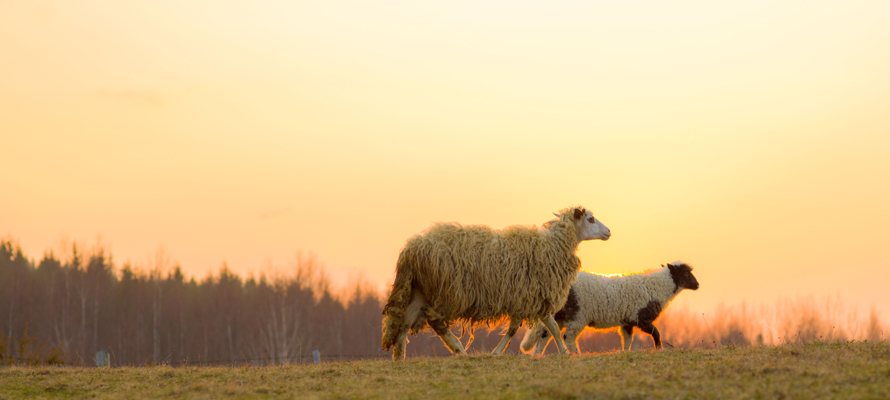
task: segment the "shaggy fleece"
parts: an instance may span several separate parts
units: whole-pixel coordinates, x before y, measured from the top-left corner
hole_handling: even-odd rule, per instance
[[[491,325],[502,322],[505,317],[522,320],[539,320],[553,314],[565,304],[570,289],[580,268],[580,261],[576,254],[577,240],[576,227],[573,221],[576,207],[561,210],[557,219],[547,223],[542,228],[519,226],[496,230],[483,226],[464,226],[454,223],[443,223],[434,225],[424,232],[409,239],[399,255],[393,287],[383,311],[384,317],[382,345],[387,349],[394,345],[400,328],[406,324],[410,325],[410,333],[415,334],[425,327],[424,321],[405,321],[405,312],[412,299],[412,288],[417,288],[435,311],[447,322],[460,321],[472,324],[483,323]]]

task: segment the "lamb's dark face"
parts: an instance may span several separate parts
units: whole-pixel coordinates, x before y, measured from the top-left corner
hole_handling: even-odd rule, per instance
[[[693,268],[687,264],[677,261],[676,261],[667,265],[670,270],[671,276],[676,286],[676,291],[687,289],[696,290],[699,288],[699,284],[692,272]]]

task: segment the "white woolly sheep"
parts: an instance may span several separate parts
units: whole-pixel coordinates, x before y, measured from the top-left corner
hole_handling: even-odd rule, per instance
[[[466,354],[463,347],[450,331],[450,324],[461,320],[471,326],[477,323],[496,324],[509,316],[510,324],[507,333],[493,353],[500,354],[515,334],[523,320],[542,321],[547,328],[558,334],[558,329],[553,314],[565,304],[570,289],[581,266],[575,250],[581,241],[595,239],[608,240],[611,231],[582,206],[561,210],[556,219],[541,228],[518,226],[497,230],[484,226],[464,226],[454,223],[442,223],[434,225],[421,234],[411,237],[401,251],[397,263],[395,280],[384,310],[382,345],[387,350],[394,346],[393,360],[404,358],[408,332],[416,334],[428,324],[443,341],[452,353]],[[563,341],[556,341],[561,353],[566,353]]]
[[[656,348],[661,348],[660,332],[652,323],[668,305],[671,300],[684,289],[698,290],[699,284],[692,272],[692,267],[680,261],[676,261],[665,266],[640,273],[622,276],[604,276],[581,271],[569,294],[566,304],[555,316],[558,326],[566,329],[564,339],[571,352],[578,353],[577,338],[586,326],[598,329],[620,327],[623,350],[629,350],[632,342],[634,326],[651,335]],[[550,340],[546,331],[538,324],[529,328],[521,344],[521,349],[526,352],[535,347],[533,354],[542,354]]]

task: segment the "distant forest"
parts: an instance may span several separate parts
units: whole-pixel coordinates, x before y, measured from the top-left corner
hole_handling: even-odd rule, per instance
[[[85,253],[76,243],[65,247],[63,256],[47,251],[38,262],[28,258],[13,239],[0,240],[0,365],[56,363],[72,365],[95,365],[98,351],[108,352],[112,366],[155,364],[182,365],[274,365],[311,362],[313,350],[318,350],[323,361],[390,356],[380,347],[383,298],[374,288],[360,282],[335,294],[321,264],[313,257],[298,256],[289,274],[242,278],[223,265],[217,274],[198,280],[185,277],[180,268],[159,252],[146,270],[127,263],[117,267],[110,252],[100,247]],[[885,340],[889,333],[873,309],[865,318],[855,309],[845,308],[840,299],[801,298],[782,301],[771,307],[721,307],[708,315],[670,307],[656,323],[668,348],[765,345],[801,340]],[[578,341],[583,352],[599,352],[620,349],[620,337],[617,332],[587,330]],[[407,356],[442,356],[450,354],[434,334],[426,332],[408,338]],[[470,352],[489,351],[500,341],[501,329],[475,328]],[[636,332],[633,348],[652,349],[652,342],[648,335]],[[517,354],[525,329],[520,330],[506,351]],[[470,333],[462,334],[460,325],[451,328],[464,344],[470,341]]]
[[[26,332],[51,346],[63,349],[72,363],[93,364],[96,351],[105,350],[111,355],[112,363],[120,365],[155,363],[262,362],[273,364],[297,362],[317,348],[323,355],[374,356],[380,353],[381,302],[378,294],[359,285],[343,301],[335,299],[327,282],[318,280],[319,266],[312,258],[301,258],[293,276],[273,279],[243,279],[223,266],[219,273],[199,281],[185,278],[179,266],[173,266],[164,274],[161,269],[166,260],[159,259],[150,271],[137,270],[129,263],[119,267],[113,265],[111,255],[102,249],[86,254],[75,243],[63,260],[48,251],[39,262],[30,261],[10,239],[0,242],[0,334],[5,335],[8,351]]]

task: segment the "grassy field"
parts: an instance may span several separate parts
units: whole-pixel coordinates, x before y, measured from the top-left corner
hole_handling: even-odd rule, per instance
[[[714,350],[666,350],[658,352],[641,351],[579,356],[553,356],[534,358],[522,355],[420,358],[399,362],[375,360],[278,367],[128,367],[112,369],[56,367],[10,367],[0,369],[0,398],[150,398],[165,397],[188,398],[401,398],[410,399],[443,398],[561,398],[717,399],[740,398],[795,399],[809,398],[890,399],[890,343],[842,342],[833,343],[790,344],[776,347],[721,348]]]

